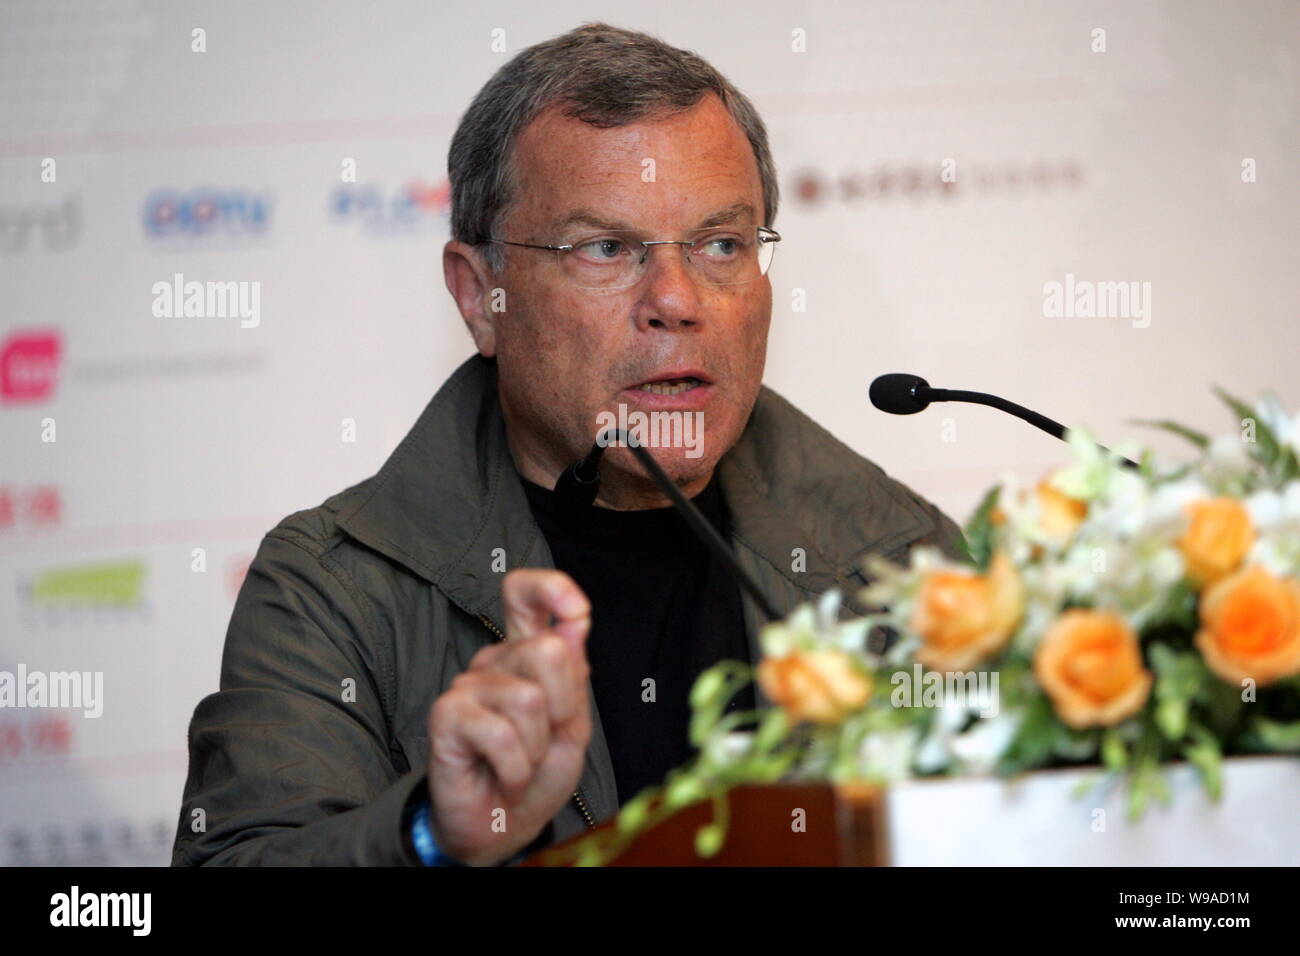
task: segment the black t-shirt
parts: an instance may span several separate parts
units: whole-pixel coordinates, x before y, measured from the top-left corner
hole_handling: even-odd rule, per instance
[[[551,549],[556,567],[572,576],[592,602],[592,623],[587,645],[593,691],[615,771],[620,806],[648,786],[659,785],[670,770],[687,762],[695,752],[688,739],[690,689],[700,673],[723,659],[750,660],[739,587],[725,569],[695,537],[673,507],[622,512],[593,506],[574,516],[556,511],[549,489],[523,481],[533,513]],[[727,512],[716,477],[693,501],[726,540]],[[753,688],[748,686],[731,703],[730,710],[754,708]]]

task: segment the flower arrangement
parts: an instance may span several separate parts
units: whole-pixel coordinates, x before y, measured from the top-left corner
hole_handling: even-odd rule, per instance
[[[1199,454],[1192,461],[1165,471],[1147,450],[1134,470],[1079,429],[1067,434],[1073,461],[1029,487],[1010,476],[986,494],[964,529],[965,562],[952,561],[935,548],[914,548],[905,567],[870,557],[861,599],[874,613],[841,620],[840,596],[834,590],[762,630],[759,666],[724,661],[701,675],[692,691],[690,737],[698,752],[693,761],[623,806],[616,825],[567,848],[562,861],[596,865],[614,858],[634,837],[687,804],[713,799],[715,818],[696,833],[696,852],[708,857],[721,847],[727,828],[727,791],[736,784],[799,780],[890,782],[916,776],[996,773],[1007,776],[1049,766],[1098,764],[1093,781],[1126,780],[1129,816],[1139,817],[1151,799],[1170,800],[1162,766],[1182,759],[1197,767],[1207,792],[1217,800],[1225,754],[1300,752],[1300,414],[1289,418],[1271,393],[1253,407],[1218,389],[1241,429],[1215,438],[1170,421],[1141,422],[1185,437]],[[774,706],[745,714],[725,711],[734,694],[753,678]]]

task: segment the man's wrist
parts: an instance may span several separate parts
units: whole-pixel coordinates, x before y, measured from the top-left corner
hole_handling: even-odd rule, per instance
[[[414,807],[408,827],[408,834],[417,857],[424,866],[436,867],[441,866],[464,866],[460,862],[445,854],[437,845],[433,837],[431,817],[431,806],[427,796],[420,798]]]

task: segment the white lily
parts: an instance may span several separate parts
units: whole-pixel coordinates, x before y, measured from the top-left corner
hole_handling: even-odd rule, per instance
[[[1280,492],[1269,490],[1259,490],[1243,501],[1257,530],[1257,538],[1246,561],[1261,563],[1276,575],[1293,577],[1300,576],[1300,481],[1292,481]]]
[[[821,595],[815,605],[808,603],[800,604],[785,620],[768,623],[759,634],[764,655],[779,658],[801,649],[806,650],[834,648],[865,657],[866,637],[872,625],[872,620],[855,616],[842,622],[839,618],[842,596],[838,589],[830,589]]]
[[[1256,404],[1256,410],[1258,417],[1273,433],[1280,444],[1290,447],[1296,454],[1300,456],[1300,411],[1293,416],[1289,415],[1274,392],[1265,392]]]

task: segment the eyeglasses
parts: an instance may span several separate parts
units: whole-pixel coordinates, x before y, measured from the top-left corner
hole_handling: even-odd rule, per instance
[[[710,284],[724,286],[754,281],[767,273],[774,259],[775,244],[782,240],[778,233],[765,227],[741,230],[715,229],[701,230],[684,240],[642,240],[632,231],[607,231],[560,245],[541,245],[490,238],[485,242],[553,251],[566,278],[577,288],[594,292],[616,292],[635,286],[645,276],[652,246],[675,245],[685,248],[687,262],[698,276]]]

